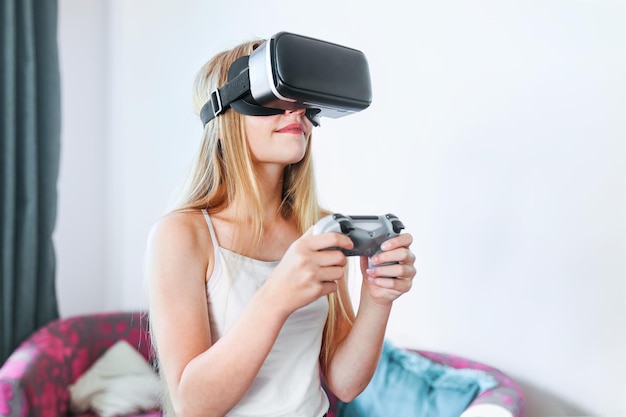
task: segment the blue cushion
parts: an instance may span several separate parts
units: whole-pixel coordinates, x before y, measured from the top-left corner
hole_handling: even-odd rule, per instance
[[[439,364],[414,352],[395,347],[389,341],[385,341],[381,358],[374,376],[364,391],[354,401],[347,403],[339,402],[337,417],[386,417],[395,416],[410,417],[414,416],[425,417],[459,417],[478,394],[497,385],[495,379],[483,371],[468,369],[457,369]]]

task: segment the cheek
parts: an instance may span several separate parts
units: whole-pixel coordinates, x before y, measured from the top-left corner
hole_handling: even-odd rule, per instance
[[[269,136],[269,135],[273,128],[273,126],[271,118],[267,116],[245,116],[244,123],[244,130],[249,142],[255,141],[260,138]]]
[[[250,120],[249,121],[247,117],[244,123],[244,132],[246,140],[249,146],[253,146],[258,141],[262,131],[258,123],[254,120]]]
[[[244,120],[244,130],[246,143],[253,160],[262,159],[264,158],[264,151],[267,147],[267,142],[273,125],[271,123],[268,117],[254,116],[246,116]]]

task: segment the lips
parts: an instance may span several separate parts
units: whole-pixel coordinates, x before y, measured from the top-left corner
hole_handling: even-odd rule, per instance
[[[304,133],[304,125],[300,123],[292,123],[276,131],[280,133],[285,133],[300,134]]]

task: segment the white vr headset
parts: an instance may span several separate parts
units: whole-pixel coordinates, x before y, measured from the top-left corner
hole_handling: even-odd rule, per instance
[[[279,114],[287,110],[306,109],[306,115],[317,127],[320,117],[337,118],[363,110],[370,105],[372,99],[369,70],[366,58],[362,52],[351,48],[287,32],[279,32],[262,44],[249,55],[238,59],[230,66],[226,84],[212,92],[210,99],[201,109],[200,117],[204,125],[231,107],[238,113],[257,116]]]

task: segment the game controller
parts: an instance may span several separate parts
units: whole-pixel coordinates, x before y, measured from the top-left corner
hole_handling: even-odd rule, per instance
[[[400,234],[401,230],[405,228],[402,222],[394,214],[387,214],[379,216],[347,216],[339,213],[335,213],[321,219],[314,225],[312,233],[316,235],[329,232],[334,232],[341,233],[350,237],[354,244],[354,248],[350,250],[340,249],[347,256],[365,256],[370,257],[382,251],[380,247],[383,242]],[[331,250],[339,248],[327,248]]]

